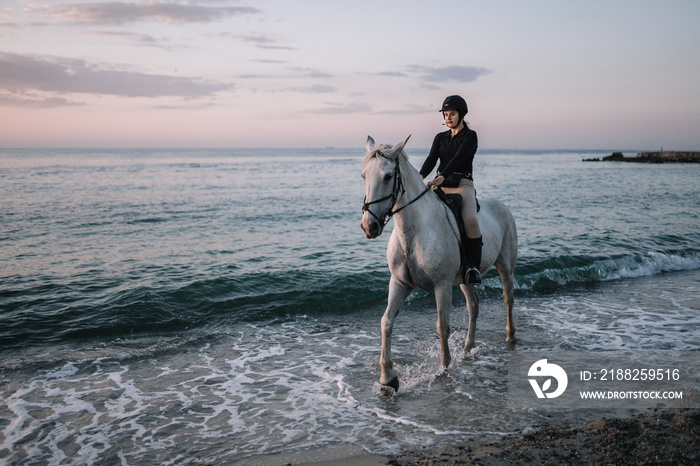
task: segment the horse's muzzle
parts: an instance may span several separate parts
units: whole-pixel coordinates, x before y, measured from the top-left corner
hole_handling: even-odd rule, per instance
[[[382,228],[378,221],[374,220],[371,216],[365,214],[362,219],[361,224],[361,228],[365,233],[368,239],[373,239],[378,237],[382,232]]]

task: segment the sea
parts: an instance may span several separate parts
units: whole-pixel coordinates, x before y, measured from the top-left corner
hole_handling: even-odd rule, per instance
[[[402,385],[396,396],[386,396],[379,387],[380,320],[386,305],[389,277],[385,252],[393,221],[378,239],[368,240],[360,227],[364,187],[361,177],[364,141],[349,149],[0,149],[0,464],[58,465],[63,464],[286,464],[306,452],[321,453],[348,446],[362,452],[384,455],[471,438],[491,438],[526,431],[551,422],[579,421],[609,413],[577,410],[553,414],[531,409],[515,409],[508,403],[507,368],[509,354],[532,351],[569,352],[639,351],[700,355],[700,164],[646,164],[582,161],[609,155],[611,151],[553,150],[479,150],[474,161],[477,195],[499,198],[511,209],[517,224],[519,240],[514,316],[517,343],[505,343],[505,312],[498,275],[493,269],[479,288],[481,304],[474,350],[463,352],[468,319],[463,294],[455,287],[451,320],[452,366],[441,369],[434,297],[423,291],[412,293],[394,325],[393,356]],[[406,148],[413,166],[420,166],[428,149]]]

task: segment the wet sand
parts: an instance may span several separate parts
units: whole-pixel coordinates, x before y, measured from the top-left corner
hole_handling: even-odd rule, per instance
[[[472,440],[450,446],[412,450],[389,459],[387,465],[440,465],[463,464],[498,465],[524,465],[528,464],[553,465],[700,465],[700,409],[678,409],[644,413],[631,418],[603,418],[582,424],[559,427],[546,427],[524,434],[506,436],[496,441],[484,442]]]
[[[579,424],[540,428],[524,434],[511,435],[495,440],[470,439],[451,445],[433,446],[408,450],[397,456],[385,457],[369,453],[355,445],[343,445],[293,454],[280,454],[246,459],[245,464],[260,466],[289,466],[293,465],[320,466],[372,466],[385,464],[393,466],[464,465],[485,465],[494,466],[517,465],[692,465],[700,465],[700,409],[694,408],[655,410],[627,418],[607,417]]]

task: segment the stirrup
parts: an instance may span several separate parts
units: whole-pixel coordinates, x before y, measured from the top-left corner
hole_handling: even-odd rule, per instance
[[[474,267],[471,267],[467,270],[466,275],[466,284],[469,285],[481,284],[482,282],[480,274],[478,269]]]

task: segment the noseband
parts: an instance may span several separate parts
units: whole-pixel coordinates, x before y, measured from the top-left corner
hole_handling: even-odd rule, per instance
[[[395,163],[394,177],[394,185],[392,191],[392,193],[382,198],[368,202],[365,195],[362,210],[364,212],[368,212],[377,220],[381,227],[383,229],[387,222],[396,214],[415,202],[428,192],[430,190],[429,186],[414,199],[398,209],[393,209],[399,199],[405,192],[403,181],[400,170],[400,164],[398,158],[395,160],[389,157],[381,152],[377,152],[377,156],[382,157],[392,161]],[[391,207],[382,219],[369,209],[370,205],[382,202],[391,198]]]

